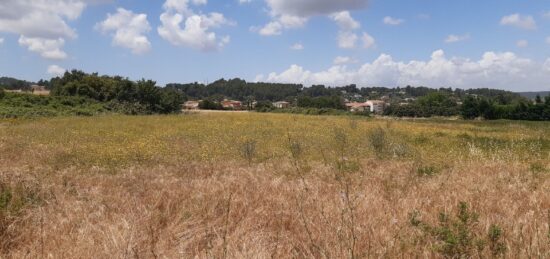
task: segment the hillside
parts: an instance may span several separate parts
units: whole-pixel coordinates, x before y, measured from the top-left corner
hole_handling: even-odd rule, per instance
[[[547,96],[550,96],[550,91],[541,91],[537,92],[518,92],[518,94],[524,97],[532,100],[536,98],[537,94],[538,95],[543,98]]]

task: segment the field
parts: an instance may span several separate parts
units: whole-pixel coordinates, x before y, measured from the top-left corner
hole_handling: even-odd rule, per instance
[[[0,258],[336,258],[396,258],[469,257],[550,258],[550,122],[407,120],[391,120],[341,116],[337,117],[247,113],[203,113],[166,116],[123,116],[67,117],[36,119],[0,120]]]

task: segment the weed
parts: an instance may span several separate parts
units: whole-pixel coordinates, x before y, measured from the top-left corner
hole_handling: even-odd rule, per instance
[[[493,257],[497,257],[503,255],[506,251],[506,246],[502,239],[503,237],[503,232],[502,228],[497,225],[491,225],[488,232],[488,234],[489,247]]]
[[[430,177],[435,175],[439,173],[440,171],[441,170],[434,166],[420,166],[422,167],[418,167],[416,171],[416,174],[421,177]]]
[[[387,138],[385,130],[379,127],[375,129],[368,135],[369,142],[372,147],[374,150],[377,156],[381,156],[386,152],[387,146]]]
[[[449,258],[468,258],[474,255],[474,251],[483,251],[485,242],[477,233],[476,228],[479,218],[478,214],[470,210],[466,203],[461,202],[458,207],[458,212],[454,217],[443,212],[440,213],[438,219],[438,225],[432,226],[420,220],[418,211],[409,214],[410,219],[409,221],[412,226],[419,228],[436,241],[436,251],[440,252],[442,256]],[[503,248],[499,248],[501,233],[497,228],[493,228],[490,245],[493,245],[495,250]]]
[[[251,165],[256,154],[256,141],[252,140],[248,140],[244,142],[241,149],[241,153],[244,159],[245,158],[248,162],[249,166]]]

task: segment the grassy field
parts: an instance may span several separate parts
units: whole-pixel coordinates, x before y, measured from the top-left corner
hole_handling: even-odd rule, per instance
[[[118,116],[70,117],[0,121],[0,258],[160,258],[384,258],[469,257],[550,258],[550,122],[494,122],[429,120],[403,121],[354,117],[306,116],[282,114],[235,113],[205,113],[167,116]]]

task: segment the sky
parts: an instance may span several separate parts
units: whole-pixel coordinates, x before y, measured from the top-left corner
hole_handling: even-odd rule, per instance
[[[144,78],[156,80],[161,86],[167,83],[211,82],[221,78],[240,78],[251,81],[311,84],[374,86],[393,87],[411,85],[415,86],[473,88],[487,87],[516,91],[550,91],[550,0],[470,0],[452,1],[430,0],[111,0],[0,0],[0,76],[9,76],[32,81],[61,75],[67,70],[76,69],[110,75],[121,75],[136,80]]]

